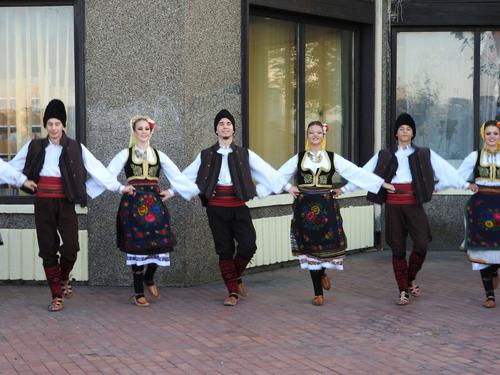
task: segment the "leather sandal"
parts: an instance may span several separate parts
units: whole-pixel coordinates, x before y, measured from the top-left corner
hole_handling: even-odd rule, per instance
[[[133,295],[131,298],[136,306],[143,307],[147,307],[150,305],[146,298],[144,296],[140,296]]]
[[[317,295],[316,297],[315,295],[312,301],[312,304],[316,306],[320,306],[324,305],[324,296],[322,295]]]
[[[410,295],[414,297],[418,297],[422,294],[421,293],[419,286],[415,284],[415,285],[410,286],[409,291]]]
[[[487,298],[483,303],[482,306],[486,308],[495,308],[496,306],[496,304],[495,297],[490,297],[492,296],[488,297]]]
[[[54,297],[48,307],[48,311],[51,312],[57,312],[63,310],[63,298],[59,297]]]
[[[71,280],[61,281],[61,286],[62,294],[65,299],[69,299],[72,298],[73,294],[73,288],[70,281]]]
[[[238,283],[238,293],[240,297],[246,297],[248,294],[248,292],[245,284],[241,281],[242,282]]]
[[[325,275],[321,276],[321,284],[323,289],[326,290],[330,290],[331,288],[331,283],[329,278],[328,275],[324,274]]]
[[[231,293],[230,295],[225,298],[223,303],[225,307],[226,306],[234,306],[238,303],[239,299],[238,294],[234,293]]]
[[[150,285],[146,284],[145,285],[146,287],[151,296],[155,298],[156,299],[158,299],[160,296],[159,289],[158,287],[155,283]]]
[[[400,294],[399,298],[397,299],[396,304],[401,306],[410,304],[409,303],[409,294],[405,291],[401,291]]]

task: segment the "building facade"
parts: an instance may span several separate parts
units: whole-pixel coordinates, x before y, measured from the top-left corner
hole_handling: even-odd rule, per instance
[[[214,144],[213,119],[220,108],[228,108],[236,117],[237,142],[253,149],[276,168],[304,146],[305,124],[317,119],[331,124],[327,147],[361,165],[377,150],[393,142],[391,124],[399,111],[409,111],[417,121],[417,143],[434,149],[456,166],[471,150],[479,148],[478,129],[481,122],[497,115],[499,99],[500,23],[494,16],[500,9],[497,1],[283,0],[185,0],[126,0],[0,1],[0,49],[6,52],[0,60],[0,156],[8,161],[29,138],[44,136],[40,117],[49,98],[60,97],[68,106],[68,133],[82,142],[105,164],[128,143],[130,118],[136,114],[146,114],[158,121],[152,144],[166,153],[182,169],[191,162],[200,150]],[[76,278],[97,285],[122,285],[131,282],[122,254],[115,247],[115,217],[120,196],[108,192],[89,202],[88,208],[79,210],[82,252]],[[197,199],[187,203],[177,196],[168,202],[178,243],[172,258],[172,267],[160,274],[162,284],[186,286],[219,278],[212,239],[203,209]],[[0,280],[42,278],[36,256],[32,199],[5,185],[0,192],[0,227],[6,244],[0,250]],[[291,198],[285,194],[250,203],[260,242],[256,257],[256,266],[288,260],[288,226]],[[449,249],[460,244],[462,233],[462,211],[468,193],[449,191],[438,194],[427,207],[433,229],[435,250]],[[361,193],[341,198],[351,249],[377,246],[375,232],[380,231],[380,209],[368,204]]]

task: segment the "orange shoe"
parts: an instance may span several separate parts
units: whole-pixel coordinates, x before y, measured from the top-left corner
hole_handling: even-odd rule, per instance
[[[144,296],[140,296],[140,297],[133,295],[135,296],[132,296],[134,304],[137,306],[142,307],[147,307],[150,305],[146,298]]]
[[[489,297],[483,302],[482,306],[486,308],[495,308],[496,306],[496,304],[495,297]]]
[[[331,283],[329,278],[327,274],[325,273],[321,278],[321,284],[324,290],[330,290],[331,288]]]
[[[230,294],[230,295],[225,298],[223,303],[225,307],[226,306],[234,306],[238,303],[239,299],[237,294],[233,293]]]
[[[155,284],[150,285],[146,284],[145,285],[146,287],[151,296],[155,298],[156,299],[158,299],[160,295],[158,286]]]
[[[239,296],[244,297],[246,297],[248,293],[246,286],[243,282],[242,282],[238,284],[238,292]]]
[[[319,296],[315,296],[312,301],[312,304],[316,306],[322,306],[324,303],[324,296],[322,295],[317,295]]]

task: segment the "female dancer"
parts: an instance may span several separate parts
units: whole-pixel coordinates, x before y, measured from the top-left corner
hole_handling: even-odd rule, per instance
[[[500,123],[492,120],[484,123],[480,129],[480,134],[483,141],[483,148],[478,151],[474,151],[465,158],[458,171],[463,178],[467,178],[473,174],[474,183],[469,186],[474,193],[465,206],[465,236],[464,247],[467,251],[467,255],[473,270],[480,270],[482,280],[486,296],[483,306],[487,308],[494,308],[496,304],[494,290],[498,285],[498,270],[500,266]]]
[[[176,241],[171,229],[169,213],[166,207],[162,202],[173,196],[176,191],[185,199],[190,199],[199,193],[197,186],[185,177],[167,155],[150,146],[150,141],[156,125],[148,116],[134,116],[130,122],[130,128],[131,134],[129,148],[122,150],[111,161],[107,168],[111,174],[118,176],[123,168],[128,182],[135,187],[135,195],[123,195],[120,204],[117,219],[117,234],[118,248],[127,254],[126,264],[131,266],[135,293],[133,297],[135,305],[142,307],[150,306],[144,295],[144,283],[152,297],[159,298],[159,290],[154,281],[154,275],[158,266],[170,266],[169,252],[173,251]],[[161,169],[171,184],[172,188],[161,192],[158,183]]]
[[[293,218],[291,224],[291,241],[292,253],[299,258],[301,269],[309,269],[312,280],[315,294],[312,304],[319,306],[324,304],[323,289],[329,290],[332,286],[324,269],[343,269],[343,261],[347,243],[342,224],[340,209],[335,196],[342,194],[341,190],[332,188],[332,180],[335,172],[339,173],[342,177],[352,182],[360,188],[376,193],[382,186],[389,190],[394,190],[393,186],[387,183],[381,178],[358,167],[342,157],[330,151],[325,151],[327,126],[318,121],[312,121],[307,128],[307,140],[306,151],[301,152],[290,159],[278,170],[287,182],[294,175],[298,186],[293,186],[288,183],[284,188],[295,198],[293,205]]]

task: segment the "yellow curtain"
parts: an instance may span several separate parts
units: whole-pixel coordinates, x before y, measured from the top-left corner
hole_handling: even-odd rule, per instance
[[[249,146],[273,166],[277,168],[295,153],[296,95],[296,75],[295,68],[296,62],[295,33],[296,23],[261,17],[253,16],[250,18],[249,51]]]
[[[45,136],[42,122],[44,107],[53,98],[60,98],[66,105],[68,114],[67,131],[74,138],[75,130],[75,83],[73,6],[35,7],[0,7],[0,49],[3,53],[0,59],[0,158],[11,159],[29,139]]]

